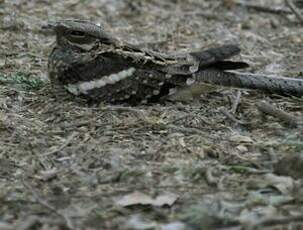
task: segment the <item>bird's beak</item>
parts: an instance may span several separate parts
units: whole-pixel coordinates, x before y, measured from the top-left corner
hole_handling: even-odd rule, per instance
[[[47,22],[47,23],[42,25],[41,29],[45,30],[49,30],[54,28],[57,24],[57,22],[55,21],[51,21]]]
[[[53,35],[55,34],[55,30],[54,29],[56,25],[56,23],[54,22],[50,22],[43,24],[41,27],[41,33],[48,35]]]

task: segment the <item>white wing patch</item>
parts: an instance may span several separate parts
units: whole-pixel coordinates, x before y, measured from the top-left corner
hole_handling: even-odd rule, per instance
[[[189,86],[195,83],[195,79],[193,78],[189,78],[186,80],[186,84]]]
[[[91,90],[100,88],[105,86],[108,84],[114,84],[128,77],[132,76],[135,71],[135,68],[131,67],[131,68],[126,69],[117,73],[108,75],[109,76],[103,76],[101,77],[103,78],[90,81],[83,82],[79,82],[75,84],[68,84],[65,88],[71,93],[75,95],[86,94]]]

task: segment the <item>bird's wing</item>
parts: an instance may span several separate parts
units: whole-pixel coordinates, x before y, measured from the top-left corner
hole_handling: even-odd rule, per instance
[[[242,62],[230,61],[226,60],[240,53],[240,48],[235,45],[226,45],[218,47],[199,51],[180,54],[177,60],[177,64],[173,64],[169,65],[165,68],[168,73],[175,74],[189,75],[207,68],[213,68],[223,70],[239,69],[248,67],[248,63]]]
[[[131,44],[119,41],[115,45],[111,44],[111,48],[104,49],[104,45],[102,48],[102,52],[110,52],[114,53],[119,56],[123,57],[124,59],[142,66],[140,67],[148,69],[152,68],[171,74],[189,75],[201,70],[208,68],[213,68],[223,70],[239,69],[248,67],[248,63],[231,61],[226,60],[240,53],[240,48],[235,45],[226,45],[214,48],[199,51],[175,54],[168,54],[162,53],[147,49]]]
[[[105,48],[104,46],[100,49],[103,54],[104,50],[114,53],[134,63],[137,63],[142,65],[147,64],[152,64],[155,68],[158,64],[160,66],[164,66],[172,64],[177,64],[179,59],[174,56],[165,54],[165,53],[158,52],[145,48],[140,47],[136,45],[120,41],[117,40],[114,44],[110,44],[109,47],[111,48]]]

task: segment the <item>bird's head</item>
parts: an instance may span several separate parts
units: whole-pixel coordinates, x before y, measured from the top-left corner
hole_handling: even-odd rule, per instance
[[[62,46],[75,46],[82,49],[86,50],[90,50],[97,42],[107,44],[115,43],[115,39],[107,33],[106,33],[102,27],[91,22],[82,20],[73,20],[63,20],[49,23],[48,26],[53,29],[56,35],[57,45]]]

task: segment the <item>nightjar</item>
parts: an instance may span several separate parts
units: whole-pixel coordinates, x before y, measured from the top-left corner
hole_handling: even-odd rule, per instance
[[[49,77],[53,85],[59,86],[76,96],[83,96],[95,100],[113,103],[120,103],[127,102],[132,104],[154,102],[165,96],[173,94],[180,87],[195,84],[195,76],[203,73],[208,70],[222,71],[245,68],[247,64],[243,62],[236,62],[225,60],[241,52],[237,45],[226,45],[199,51],[171,55],[157,52],[139,47],[116,38],[107,32],[101,27],[90,22],[79,20],[64,20],[50,24],[56,35],[56,44],[49,57],[48,67]]]

